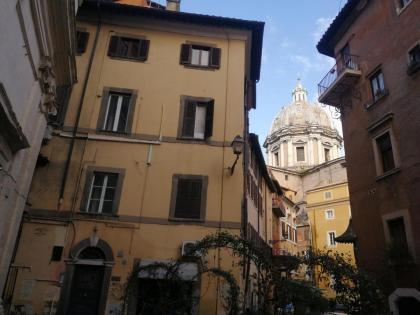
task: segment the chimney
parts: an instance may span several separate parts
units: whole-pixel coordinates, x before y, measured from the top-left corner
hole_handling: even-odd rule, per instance
[[[180,10],[180,4],[181,0],[167,0],[167,3],[166,10],[172,11],[176,11],[179,12]]]

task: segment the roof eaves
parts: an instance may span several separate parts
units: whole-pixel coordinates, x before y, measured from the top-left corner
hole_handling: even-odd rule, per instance
[[[200,25],[205,25],[215,27],[228,27],[236,29],[242,29],[251,31],[252,35],[251,42],[251,80],[259,81],[260,77],[263,39],[265,23],[260,21],[255,21],[240,19],[216,16],[193,13],[182,12],[158,9],[111,2],[105,2],[98,0],[85,0],[81,8],[79,9],[78,14],[83,14],[83,10],[90,10],[98,13],[98,6],[102,12],[104,11],[113,15],[129,15],[173,22]]]
[[[355,10],[358,6],[361,1],[369,2],[369,0],[348,0],[347,2],[333,21],[316,46],[319,53],[332,57],[334,57],[334,47],[337,35],[345,32],[358,16],[361,10]]]

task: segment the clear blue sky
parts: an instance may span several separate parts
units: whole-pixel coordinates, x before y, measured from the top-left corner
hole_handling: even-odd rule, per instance
[[[265,27],[261,77],[257,92],[257,109],[251,112],[250,131],[259,135],[261,146],[264,141],[273,119],[282,107],[291,102],[291,92],[295,86],[299,76],[309,93],[309,100],[315,100],[317,96],[317,85],[333,64],[333,59],[318,54],[315,45],[332,20],[338,13],[340,8],[345,4],[347,0],[300,0],[296,1],[276,0],[181,0],[181,11],[262,21],[266,23]]]

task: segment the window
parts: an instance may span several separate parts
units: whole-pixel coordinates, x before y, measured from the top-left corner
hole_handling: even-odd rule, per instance
[[[187,175],[173,175],[173,183],[170,210],[170,218],[173,219],[196,220],[204,221],[205,215],[206,199],[208,178],[207,176]]]
[[[411,2],[411,0],[399,0],[400,7],[401,9],[403,8]]]
[[[386,94],[386,91],[384,82],[384,78],[383,74],[381,70],[375,72],[370,78],[371,85],[371,89],[374,101],[376,101]]]
[[[279,166],[279,154],[280,153],[276,152],[274,154],[274,160],[275,166]]]
[[[91,185],[88,203],[87,207],[87,211],[93,213],[112,213],[112,207],[115,195],[116,186],[117,184],[118,174],[98,172],[94,172],[94,176]]]
[[[420,44],[417,44],[415,47],[410,50],[408,54],[409,56],[409,63],[408,74],[411,75],[418,71],[420,68]]]
[[[63,250],[63,246],[53,246],[51,257],[50,261],[61,261],[62,254]]]
[[[324,150],[325,162],[331,161],[330,160],[330,149],[328,148],[324,148]]]
[[[335,247],[336,245],[335,239],[336,235],[335,231],[330,231],[328,232],[327,233],[327,245],[330,247]]]
[[[98,123],[98,130],[108,132],[114,133],[127,134],[131,132],[131,127],[134,109],[134,106],[137,95],[135,91],[126,89],[105,88],[103,93],[100,117]]]
[[[213,126],[213,121],[214,101],[209,99],[199,98],[184,98],[181,105],[181,117],[180,121],[181,125],[179,129],[179,135],[181,138],[198,139],[206,139],[212,136]]]
[[[391,133],[387,132],[382,135],[377,138],[376,137],[376,142],[380,160],[382,168],[382,170],[384,173],[395,168],[395,164],[394,159],[392,145],[391,141],[390,134]]]
[[[221,61],[221,49],[219,48],[211,47],[203,45],[182,44],[181,49],[180,64],[190,66],[205,68],[219,69]]]
[[[100,168],[96,168],[88,167],[86,174],[86,180],[84,196],[82,203],[82,211],[89,213],[104,214],[116,214],[122,187],[122,179],[124,175],[124,170],[120,169]]]
[[[76,50],[77,54],[83,54],[86,50],[89,37],[89,33],[85,31],[77,31],[76,34],[76,41],[77,39],[76,46]]]
[[[334,211],[333,209],[329,209],[325,211],[325,216],[327,220],[331,220],[334,219]]]
[[[285,179],[287,182],[288,178],[288,175],[285,175]]]
[[[302,146],[298,147],[296,147],[296,152],[297,162],[305,161],[305,154],[304,147]]]
[[[111,36],[110,43],[108,49],[108,56],[113,57],[119,58],[130,59],[140,61],[147,61],[148,56],[150,41],[145,39],[127,37],[119,36]]]
[[[331,199],[332,197],[332,193],[330,191],[326,191],[325,193],[324,191],[324,198],[327,199]]]
[[[387,221],[390,237],[390,239],[393,245],[404,248],[408,248],[408,246],[405,228],[403,216],[398,218]]]

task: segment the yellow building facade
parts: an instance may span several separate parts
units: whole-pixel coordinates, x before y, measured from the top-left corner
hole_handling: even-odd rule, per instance
[[[347,182],[343,182],[324,186],[307,191],[307,204],[306,208],[308,213],[311,232],[311,242],[313,249],[317,250],[337,252],[354,263],[354,249],[352,244],[348,243],[341,243],[337,242],[336,238],[344,234],[348,228],[351,217],[351,212],[349,198],[348,186]],[[329,282],[321,281],[316,277],[318,285],[321,289],[325,290],[325,294],[330,297],[335,296],[330,287],[332,279]]]
[[[263,23],[144,8],[128,5],[86,1],[78,14],[79,54],[77,58],[78,82],[73,88],[62,125],[57,126],[49,143],[42,148],[42,154],[49,159],[48,165],[36,170],[32,184],[27,212],[21,230],[16,256],[12,266],[17,266],[13,305],[29,313],[39,314],[48,310],[62,314],[74,314],[79,308],[92,314],[115,314],[119,312],[125,281],[135,266],[156,262],[166,263],[182,257],[184,245],[223,230],[237,235],[245,225],[243,216],[245,167],[242,154],[232,175],[230,169],[235,157],[230,143],[238,135],[245,140],[247,136],[247,111],[255,107],[255,83],[259,76]],[[196,278],[197,266],[190,264],[185,281],[191,282],[192,293],[201,300],[193,309],[196,314],[223,314],[222,287],[208,277]],[[215,251],[207,263],[231,271],[233,263],[229,253]],[[241,283],[241,270],[237,268],[232,271]]]

